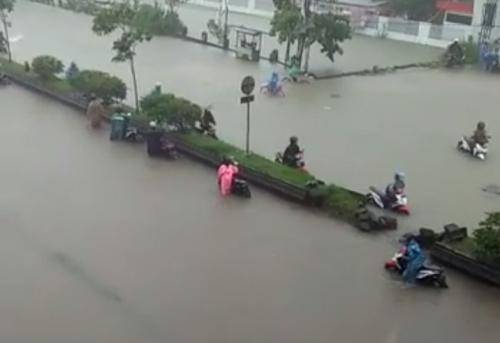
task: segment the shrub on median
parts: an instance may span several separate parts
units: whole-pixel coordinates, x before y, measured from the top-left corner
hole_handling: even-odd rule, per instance
[[[487,218],[481,222],[480,221],[479,227],[473,234],[473,238],[475,246],[474,252],[477,257],[486,262],[500,265],[500,212],[496,212],[492,213],[488,213]]]
[[[58,59],[52,56],[46,55],[40,55],[42,56],[35,57],[32,62],[32,68],[34,73],[38,75],[41,79],[45,80],[54,79],[55,75],[60,73],[64,70],[64,66],[62,62]]]
[[[121,101],[126,98],[127,90],[125,83],[120,79],[107,73],[95,70],[85,70],[80,72],[73,78],[69,80],[71,84],[76,89],[87,95],[93,94],[102,99],[105,104],[110,104],[114,102]]]
[[[148,118],[156,121],[161,124],[165,124],[172,127],[176,130],[185,132],[195,127],[196,122],[200,121],[202,112],[201,107],[185,99],[176,97],[172,94],[162,94],[154,91],[141,99],[141,108]]]

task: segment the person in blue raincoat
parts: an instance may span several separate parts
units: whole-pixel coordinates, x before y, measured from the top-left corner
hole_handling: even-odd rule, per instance
[[[403,277],[404,281],[408,284],[414,284],[419,270],[423,265],[425,261],[425,256],[422,251],[417,241],[413,237],[408,240],[406,247],[407,265],[403,273]]]
[[[273,72],[271,75],[271,77],[268,83],[268,90],[273,94],[277,93],[278,92],[279,82],[279,76],[277,72]]]

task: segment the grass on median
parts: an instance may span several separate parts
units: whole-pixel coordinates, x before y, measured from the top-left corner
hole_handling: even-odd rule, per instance
[[[0,71],[4,71],[18,77],[22,79],[47,88],[49,90],[59,94],[68,94],[76,91],[66,80],[58,78],[54,78],[47,80],[43,80],[37,76],[33,71],[27,72],[26,73],[24,65],[20,64],[16,62],[10,62],[6,59],[0,56]]]
[[[184,141],[203,150],[219,156],[221,158],[224,156],[233,156],[242,166],[247,167],[284,181],[304,188],[307,182],[314,180],[314,177],[298,170],[279,164],[262,156],[251,153],[249,156],[244,151],[234,146],[219,140],[216,140],[207,136],[194,133],[180,135]]]

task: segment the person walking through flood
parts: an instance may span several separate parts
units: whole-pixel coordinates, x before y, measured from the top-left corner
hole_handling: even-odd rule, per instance
[[[100,127],[105,115],[105,109],[100,100],[94,96],[92,96],[89,104],[87,108],[86,115],[92,128],[98,128]]]
[[[219,187],[220,193],[224,196],[230,195],[232,190],[233,181],[237,173],[238,175],[239,170],[236,163],[230,158],[224,157],[222,163],[218,169],[217,174],[217,179]]]

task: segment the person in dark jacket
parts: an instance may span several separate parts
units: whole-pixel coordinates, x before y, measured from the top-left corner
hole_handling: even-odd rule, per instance
[[[298,144],[298,139],[295,135],[290,138],[290,143],[285,150],[283,156],[283,164],[296,168],[297,166],[298,156],[301,151],[301,150]]]
[[[476,129],[473,134],[470,138],[470,143],[472,143],[471,147],[475,147],[476,144],[478,144],[482,147],[484,147],[489,141],[489,137],[486,131],[486,126],[484,122],[480,121],[477,125]]]

